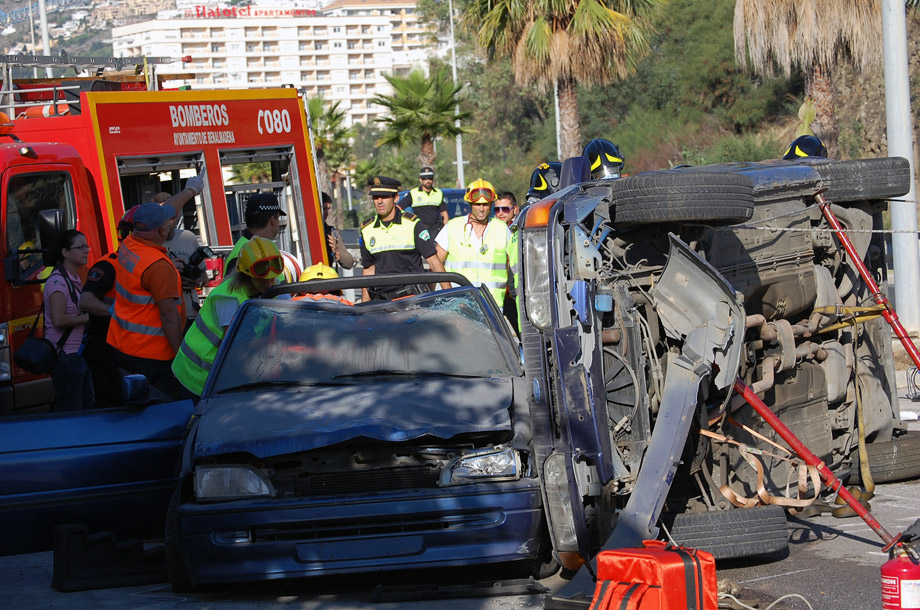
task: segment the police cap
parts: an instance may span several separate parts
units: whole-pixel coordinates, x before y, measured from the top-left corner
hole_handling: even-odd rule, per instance
[[[397,179],[384,176],[374,176],[367,179],[367,186],[370,187],[370,196],[396,197],[399,192],[402,183]]]

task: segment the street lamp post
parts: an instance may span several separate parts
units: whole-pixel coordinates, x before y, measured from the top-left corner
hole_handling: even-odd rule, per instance
[[[452,75],[454,85],[457,86],[457,68],[455,47],[454,26],[452,0],[448,0],[449,10]],[[457,179],[459,188],[465,188],[465,181],[463,161],[462,134],[458,133],[456,137],[457,159]],[[455,121],[455,126],[460,129],[461,123],[458,117]],[[459,115],[459,102],[455,109],[455,115]]]

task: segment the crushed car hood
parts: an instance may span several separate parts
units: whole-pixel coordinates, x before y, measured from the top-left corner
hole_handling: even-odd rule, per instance
[[[510,379],[494,378],[449,379],[445,378],[422,378],[385,382],[368,382],[357,385],[304,387],[288,390],[273,389],[215,396],[199,403],[194,442],[194,458],[244,451],[260,458],[306,451],[361,437],[388,442],[401,442],[427,436],[447,440],[460,434],[511,431],[509,408],[512,402],[512,384]]]

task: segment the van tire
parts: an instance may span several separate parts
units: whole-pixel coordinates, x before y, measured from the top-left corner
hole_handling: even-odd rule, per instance
[[[692,222],[709,225],[738,223],[748,220],[752,217],[754,206],[753,184],[746,176],[727,173],[714,173],[661,171],[645,173],[612,181],[613,201],[611,205],[612,224],[624,226],[666,222]]]
[[[871,443],[866,446],[872,478],[875,483],[882,483],[906,480],[920,477],[920,431],[909,431],[891,440]],[[858,450],[852,453],[850,483],[860,483],[861,479]]]
[[[785,510],[779,506],[759,506],[751,508],[741,508],[701,513],[685,513],[672,516],[668,528],[672,539],[679,545],[706,551],[713,554],[716,559],[738,558],[777,552],[788,548],[788,535]],[[670,520],[663,518],[666,524]]]
[[[910,173],[908,161],[900,157],[885,157],[887,158],[846,160],[842,161],[816,162],[811,165],[821,177],[821,185],[827,189],[823,196],[832,203],[884,199],[905,195],[909,189]]]

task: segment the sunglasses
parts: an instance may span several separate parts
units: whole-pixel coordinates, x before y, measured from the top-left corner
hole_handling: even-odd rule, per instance
[[[513,207],[501,206],[497,206],[494,208],[496,213],[503,213],[507,214],[512,212]]]
[[[261,259],[252,264],[250,271],[250,275],[260,279],[264,279],[270,276],[274,277],[284,272],[284,263],[281,257],[276,256],[271,258]]]
[[[469,200],[473,203],[491,203],[495,201],[496,195],[492,189],[486,188],[476,188],[469,191]]]

